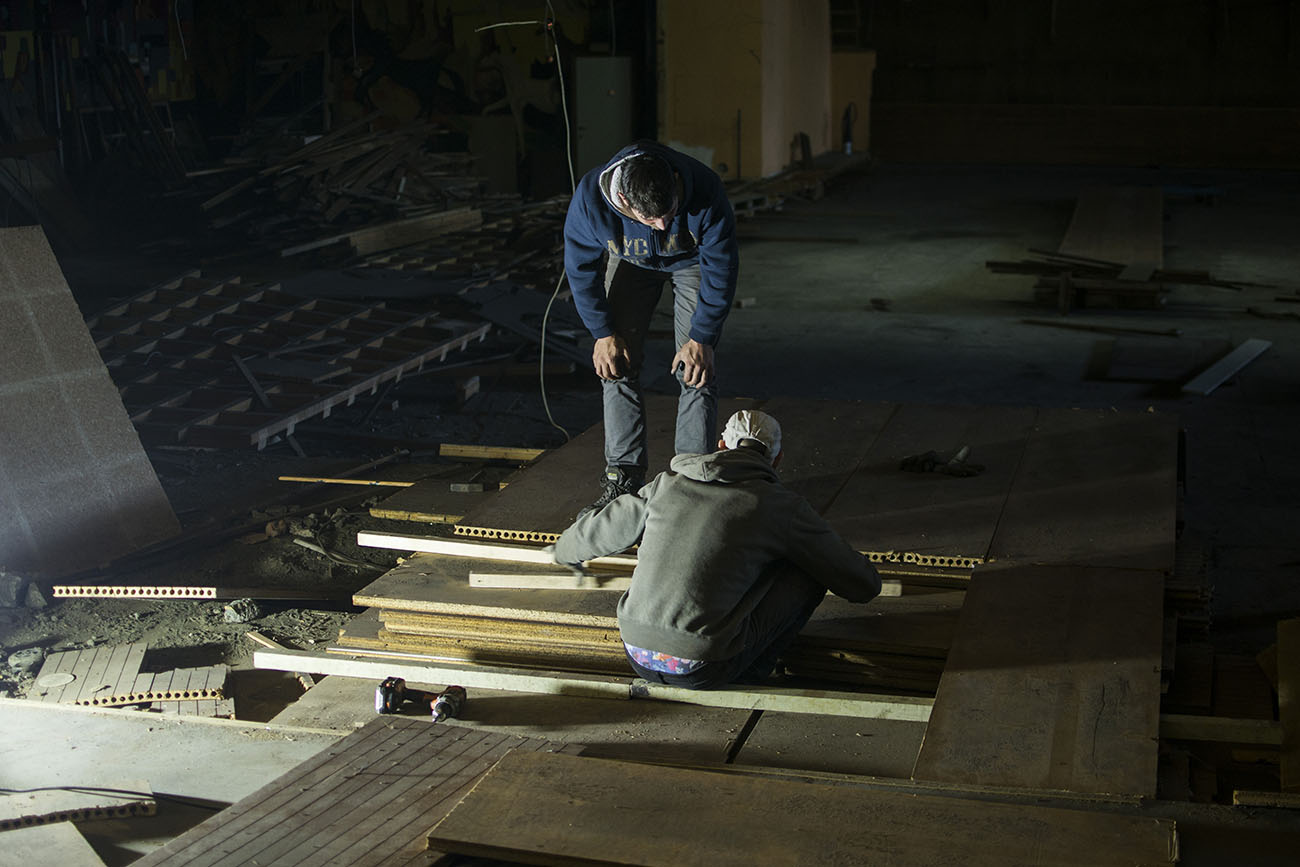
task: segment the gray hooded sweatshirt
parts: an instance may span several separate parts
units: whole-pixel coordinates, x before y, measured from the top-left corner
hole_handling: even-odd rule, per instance
[[[839,596],[853,602],[867,602],[880,593],[880,576],[867,558],[850,547],[803,498],[783,487],[767,457],[755,449],[743,447],[704,455],[680,455],[671,460],[671,470],[660,474],[637,493],[624,495],[578,520],[562,534],[555,547],[556,562],[573,564],[622,551],[639,542],[638,561],[629,589],[621,598],[617,608],[620,632],[626,644],[685,658],[721,662],[744,651],[744,622],[776,579],[765,567],[784,559]]]

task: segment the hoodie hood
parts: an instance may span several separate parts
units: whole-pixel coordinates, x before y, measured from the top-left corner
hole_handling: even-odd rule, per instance
[[[778,481],[778,474],[766,456],[748,446],[706,454],[684,454],[675,456],[670,463],[670,470],[693,480],[703,482],[734,483],[753,480]]]

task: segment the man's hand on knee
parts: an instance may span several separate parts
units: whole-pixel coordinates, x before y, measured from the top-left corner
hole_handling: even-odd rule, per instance
[[[617,333],[596,340],[593,350],[593,363],[597,376],[603,380],[615,380],[627,375],[631,364],[630,352],[624,340]]]
[[[691,387],[702,387],[714,378],[714,352],[712,346],[700,343],[692,339],[688,339],[673,357],[670,372],[675,374],[681,366],[682,382]]]

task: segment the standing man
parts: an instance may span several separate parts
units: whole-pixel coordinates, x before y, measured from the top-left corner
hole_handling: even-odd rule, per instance
[[[717,428],[717,395],[713,354],[734,296],[738,271],[734,214],[718,174],[699,161],[655,142],[643,141],[624,148],[603,167],[586,173],[572,198],[565,223],[565,270],[578,313],[595,340],[593,363],[603,387],[606,467],[602,495],[584,512],[602,507],[619,495],[636,491],[644,482],[647,466],[646,423],[640,379],[646,333],[666,280],[673,282],[675,352],[670,369],[680,383],[675,443],[675,454],[699,454],[711,451]]]
[[[879,594],[882,580],[869,559],[849,546],[803,498],[780,485],[775,468],[781,457],[781,430],[775,419],[761,412],[744,410],[729,418],[715,453],[676,455],[668,470],[637,492],[617,497],[603,509],[585,514],[562,534],[552,550],[555,561],[579,570],[585,561],[640,545],[630,587],[617,604],[618,625],[630,664],[639,676],[649,681],[696,689],[763,681],[829,590],[848,601],[866,603]]]

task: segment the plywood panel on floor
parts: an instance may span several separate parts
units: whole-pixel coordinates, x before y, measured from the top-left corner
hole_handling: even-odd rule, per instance
[[[859,465],[881,431],[898,409],[898,404],[775,398],[761,403],[759,408],[774,417],[781,426],[783,454],[778,470],[782,483],[805,498],[821,514],[838,498],[848,478]],[[721,417],[720,424],[725,423],[727,417]]]
[[[877,792],[846,786],[821,785],[616,762],[594,758],[516,752],[501,759],[429,835],[432,846],[460,853],[549,864],[725,865],[851,863],[1004,865],[1169,864],[1178,857],[1174,821],[1051,808]],[[671,834],[645,834],[646,804],[662,804],[673,822]]]
[[[579,749],[552,745],[545,741],[435,724],[423,717],[379,716],[343,740],[135,863],[139,867],[166,865],[221,867],[255,863],[267,867],[302,864],[305,851],[311,853],[311,862],[374,866],[400,856],[414,857],[425,848],[426,831],[458,801],[479,775],[509,750]]]
[[[80,867],[102,867],[104,862],[71,821],[6,830],[0,838],[0,864],[4,867],[22,867],[41,864],[76,865]]]
[[[988,551],[990,559],[1014,562],[1159,570],[1171,572],[1174,566],[1178,432],[1177,417],[1166,414],[1083,409],[1040,409]]]
[[[0,515],[0,564],[12,571],[56,576],[100,564],[178,533],[180,528],[40,226],[0,229],[0,389]]]
[[[918,780],[1144,796],[1155,796],[1159,722],[1163,579],[1159,573],[1147,571],[1023,567],[975,571],[914,773]]]
[[[983,558],[988,550],[1004,500],[1017,473],[1028,434],[1038,413],[1033,408],[919,405],[902,405],[883,428],[865,458],[825,515],[832,525],[860,550],[903,551],[939,556]],[[899,468],[904,457],[931,451],[952,456],[962,446],[970,447],[968,462],[985,467],[977,476],[960,477],[934,472],[910,472]]]

